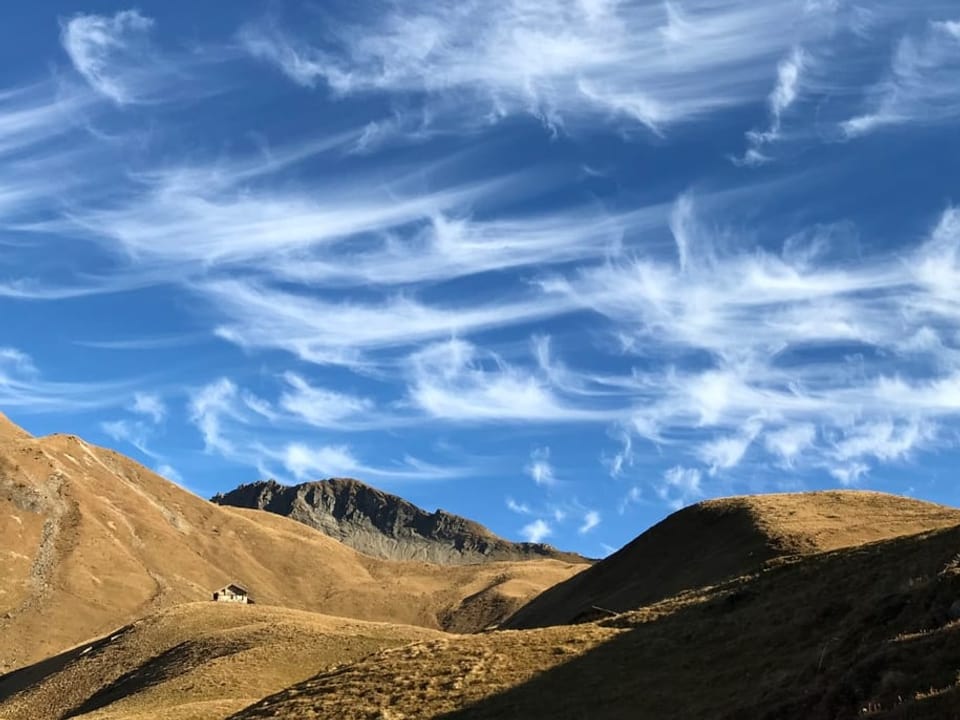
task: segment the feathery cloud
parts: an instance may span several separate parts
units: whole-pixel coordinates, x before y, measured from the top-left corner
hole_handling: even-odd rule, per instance
[[[140,421],[120,420],[113,420],[100,423],[101,430],[112,439],[117,442],[127,442],[145,455],[155,460],[158,456],[150,450],[148,442],[149,430],[146,424]]]
[[[220,379],[203,387],[190,398],[190,419],[199,429],[203,437],[205,449],[209,452],[217,452],[229,456],[235,455],[234,444],[224,435],[223,425],[225,418],[242,419],[244,415],[240,407],[239,398],[240,392],[237,386],[227,378]]]
[[[525,468],[526,472],[537,486],[552,486],[556,484],[557,480],[552,466],[550,462],[550,450],[548,446],[541,448],[537,448],[531,452],[529,464]]]
[[[511,497],[506,497],[506,507],[512,512],[522,515],[528,515],[532,513],[530,507],[526,504],[517,502]]]
[[[345,475],[393,480],[421,480],[459,478],[469,471],[461,466],[441,466],[407,455],[392,463],[371,464],[363,461],[348,444],[319,444],[303,439],[292,439],[306,435],[296,431],[297,423],[313,428],[324,418],[317,418],[293,401],[291,405],[289,392],[284,390],[276,403],[245,390],[228,378],[221,378],[192,391],[190,401],[190,420],[200,432],[207,452],[217,454],[233,462],[257,468],[260,474],[274,476],[283,474],[273,471],[278,465],[299,481],[311,476],[319,477]],[[270,432],[277,425],[285,426],[282,432]]]
[[[588,533],[599,525],[601,521],[601,517],[598,511],[590,510],[584,514],[582,523],[578,529],[578,533],[582,535]]]
[[[700,220],[698,206],[688,195],[679,198],[671,223],[677,247],[675,262],[643,257],[586,269],[553,287],[555,292],[568,292],[610,319],[619,336],[634,334],[629,346],[646,368],[620,380],[618,386],[633,399],[631,433],[669,447],[682,443],[713,475],[733,469],[753,447],[759,460],[796,467],[825,468],[848,483],[865,474],[870,462],[901,462],[936,436],[937,418],[960,412],[960,354],[954,344],[959,332],[960,214],[947,207],[925,241],[900,258],[879,254],[852,264],[834,256],[830,235],[815,234],[802,240],[791,238],[780,254],[756,248],[738,252],[734,240]],[[867,366],[861,352],[858,365],[826,364],[816,355],[844,345],[875,349]],[[908,351],[915,362],[928,362],[933,374],[909,379],[890,373],[890,359]]]
[[[282,394],[279,400],[279,405],[288,412],[317,427],[325,427],[334,426],[371,412],[374,408],[374,404],[370,399],[354,396],[323,388],[314,387],[296,373],[286,372],[283,377],[289,389]]]
[[[883,127],[913,123],[927,124],[954,120],[960,116],[960,92],[955,81],[960,65],[960,21],[929,21],[923,32],[902,37],[891,60],[887,77],[872,88],[866,99],[867,109],[863,114],[850,118],[841,124],[841,130],[850,138],[863,135]]]
[[[554,391],[548,379],[527,370],[511,366],[493,353],[482,353],[478,347],[466,341],[455,339],[429,345],[413,354],[409,361],[409,395],[412,403],[430,417],[454,420],[479,422],[508,420],[519,422],[531,421],[548,422],[603,421],[612,417],[611,411],[580,408],[564,400]]]
[[[527,542],[534,543],[540,543],[549,536],[553,534],[553,529],[548,522],[542,519],[537,519],[522,527],[520,531],[521,535]]]
[[[764,437],[764,443],[767,451],[779,458],[781,462],[788,466],[808,448],[812,446],[816,438],[816,427],[811,423],[802,422],[785,426],[779,429],[768,431]]]
[[[788,55],[777,64],[777,81],[768,98],[769,118],[769,126],[764,131],[754,130],[747,133],[748,147],[743,157],[736,160],[737,164],[752,166],[760,165],[770,161],[763,153],[762,147],[779,139],[781,132],[783,116],[796,101],[799,95],[801,76],[805,66],[809,61],[808,56],[801,47],[794,47]]]
[[[134,394],[133,404],[130,408],[132,412],[148,417],[154,424],[158,424],[162,422],[166,416],[167,410],[165,403],[160,396],[154,393],[138,392]]]
[[[79,14],[62,23],[61,41],[65,50],[78,73],[99,93],[120,105],[139,102],[144,99],[143,90],[136,81],[144,76],[136,72],[137,67],[157,61],[150,57],[149,33],[153,26],[153,20],[136,10],[124,10],[110,16]]]
[[[101,409],[120,406],[122,397],[127,396],[140,383],[139,379],[110,381],[70,382],[49,379],[37,366],[31,356],[16,348],[0,346],[0,407],[28,412],[77,411]]]
[[[657,495],[672,507],[678,509],[692,501],[703,497],[703,490],[701,486],[702,474],[699,469],[675,466],[664,472],[662,480],[656,488]]]
[[[693,0],[655,4],[640,2],[583,2],[570,0],[546,5],[528,0],[510,0],[495,6],[471,0],[450,7],[413,3],[388,9],[372,26],[337,25],[334,42],[316,45],[304,38],[294,38],[270,21],[245,26],[239,37],[251,55],[276,66],[297,84],[311,87],[321,80],[338,95],[367,92],[424,93],[442,101],[457,98],[443,109],[460,106],[462,120],[470,116],[492,120],[513,113],[531,113],[553,128],[586,117],[620,117],[655,129],[748,100],[763,83],[763,65],[784,51],[786,39],[779,29],[788,24],[803,32],[807,17],[802,2],[779,0],[748,7],[731,0]]]

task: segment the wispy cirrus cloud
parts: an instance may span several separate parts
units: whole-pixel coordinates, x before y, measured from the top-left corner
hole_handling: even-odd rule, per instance
[[[143,177],[144,188],[127,201],[100,209],[90,208],[70,214],[64,221],[36,226],[38,230],[83,233],[134,258],[175,263],[201,262],[214,265],[239,264],[270,255],[334,242],[345,238],[418,221],[459,206],[497,188],[482,184],[410,196],[404,201],[381,182],[358,176],[349,184],[331,179],[327,188],[314,187],[307,191],[265,189],[257,191],[245,186],[223,185],[196,169],[186,172],[173,171]],[[264,165],[271,165],[270,158],[264,158]]]
[[[206,452],[215,452],[232,457],[238,456],[240,453],[225,427],[228,422],[244,423],[249,421],[250,415],[258,406],[257,400],[243,391],[232,381],[226,378],[221,378],[200,388],[191,395],[189,406],[189,418],[202,434]]]
[[[672,225],[677,245],[675,260],[636,259],[583,270],[569,280],[569,291],[610,319],[618,335],[634,335],[627,347],[645,367],[628,378],[607,378],[633,400],[628,430],[663,447],[683,447],[712,474],[722,474],[750,462],[770,462],[795,468],[826,469],[847,483],[863,476],[873,463],[903,461],[941,437],[937,429],[943,419],[960,413],[958,338],[960,334],[960,298],[956,291],[960,258],[960,224],[956,208],[947,208],[923,243],[914,245],[906,256],[878,254],[849,263],[812,238],[805,253],[791,239],[779,255],[751,245],[743,252],[715,226],[700,222],[695,202],[688,196],[679,198]],[[837,347],[850,347],[847,360],[835,358]],[[906,376],[900,357],[909,357],[913,368]],[[559,281],[552,290],[564,291]]]
[[[809,422],[799,422],[766,431],[764,438],[765,447],[775,458],[788,467],[815,443],[817,433],[816,426]]]
[[[411,232],[387,232],[377,247],[356,252],[319,252],[272,259],[269,267],[275,275],[284,279],[335,286],[365,284],[377,286],[399,286],[448,281],[464,276],[600,258],[615,251],[626,231],[637,232],[654,227],[667,211],[663,206],[653,206],[626,213],[614,214],[590,208],[510,219],[477,220],[452,214],[434,213],[415,225]]]
[[[74,67],[95,91],[120,105],[139,102],[145,99],[144,90],[141,84],[144,77],[143,68],[158,63],[149,40],[154,21],[137,10],[123,10],[111,16],[79,13],[61,23],[61,42]]]
[[[512,366],[494,353],[484,352],[475,345],[463,340],[454,339],[432,344],[412,354],[408,364],[408,390],[411,403],[428,417],[467,422],[604,422],[616,416],[613,410],[579,405],[557,392],[548,377],[520,367]],[[552,479],[552,474],[545,472],[547,458],[540,458],[536,476],[542,484]]]
[[[314,439],[316,426],[333,427],[327,422],[320,423],[296,399],[318,391],[297,376],[286,378],[288,387],[302,394],[291,396],[289,389],[282,392],[276,401],[252,393],[228,378],[222,378],[191,390],[189,404],[189,419],[201,433],[206,452],[216,454],[232,462],[256,468],[263,477],[290,477],[300,480],[346,475],[385,480],[433,480],[460,477],[470,472],[469,468],[457,465],[439,465],[406,454],[392,462],[368,463],[359,459],[356,449],[345,443],[317,443]]]
[[[67,85],[55,85],[46,81],[0,90],[0,154],[18,155],[30,150],[34,151],[76,129],[76,120],[93,104],[88,95]]]
[[[558,482],[552,465],[550,461],[550,451],[549,447],[535,448],[531,453],[529,464],[525,467],[525,471],[537,486],[553,486]]]
[[[702,475],[700,469],[683,467],[678,465],[671,468],[664,472],[661,479],[655,486],[656,494],[673,508],[677,509],[702,498],[705,493],[701,485]]]
[[[60,19],[60,39],[62,47],[76,72],[100,99],[124,110],[139,105],[159,105],[186,98],[195,99],[224,91],[225,78],[221,75],[208,72],[214,67],[230,60],[237,53],[228,46],[215,44],[195,44],[187,49],[165,50],[156,43],[157,25],[154,19],[134,8],[116,11],[113,15],[80,12]]]
[[[522,515],[529,515],[533,513],[529,505],[525,503],[518,502],[511,497],[507,497],[505,503],[506,506],[511,512]]]
[[[135,413],[145,416],[151,420],[154,424],[158,424],[163,421],[167,413],[167,407],[161,396],[155,393],[145,392],[136,392],[130,409]]]
[[[841,123],[841,129],[848,138],[860,136],[884,127],[906,124],[926,124],[954,120],[960,116],[960,93],[954,80],[960,68],[960,21],[930,20],[922,32],[904,36],[898,44],[891,60],[888,75],[870,90],[865,100],[866,111]]]
[[[154,459],[159,458],[149,447],[149,430],[147,425],[140,421],[133,421],[125,419],[120,419],[100,422],[100,429],[113,440],[131,445],[143,454]]]
[[[600,525],[601,521],[601,517],[600,513],[594,510],[589,510],[584,514],[582,522],[577,532],[582,535],[587,534]]]
[[[763,154],[762,147],[779,139],[784,115],[798,99],[802,74],[806,65],[810,63],[809,57],[801,47],[794,47],[788,55],[777,64],[777,81],[768,98],[769,118],[769,126],[764,130],[752,130],[747,133],[748,147],[742,158],[735,159],[738,164],[754,166],[767,163],[771,159]]]
[[[100,429],[114,441],[128,443],[152,460],[170,466],[163,455],[151,449],[150,445],[167,416],[167,405],[159,393],[136,390],[131,401],[126,405],[125,410],[135,417],[106,420],[100,423]]]
[[[48,213],[68,195],[80,197],[84,184],[101,179],[103,173],[97,168],[81,167],[92,161],[94,146],[86,141],[83,124],[95,111],[95,103],[88,92],[69,85],[46,81],[0,90],[0,223],[5,227],[19,223],[40,213]],[[0,262],[0,293],[7,295],[30,291],[28,281],[21,277],[8,275]],[[21,247],[22,239],[6,232],[0,239],[0,246]]]
[[[30,355],[16,348],[0,346],[0,407],[25,413],[58,411],[84,411],[115,407],[137,386],[139,380],[102,382],[98,381],[84,382],[74,382],[51,380],[39,369]]]
[[[348,394],[326,388],[320,388],[312,385],[301,376],[288,371],[283,377],[288,387],[279,398],[279,404],[282,409],[315,427],[341,426],[346,422],[371,415],[375,412],[375,403],[368,398]]]
[[[372,27],[340,24],[328,39],[295,37],[271,21],[247,25],[239,38],[252,56],[274,64],[296,83],[310,87],[322,82],[340,95],[376,91],[458,97],[461,108],[467,103],[472,116],[492,119],[515,113],[531,113],[553,127],[590,117],[624,118],[660,132],[662,127],[751,100],[764,82],[764,66],[788,47],[781,28],[792,25],[801,35],[808,16],[803,1],[782,0],[749,7],[731,0],[720,2],[701,0],[657,4],[641,2],[563,2],[544,5],[526,0],[512,0],[495,6],[473,1],[446,7],[412,4],[388,7]]]
[[[522,527],[520,531],[521,536],[528,542],[533,543],[540,543],[553,534],[553,528],[546,520],[539,518]]]
[[[51,298],[128,289],[234,272],[309,288],[378,287],[388,289],[447,282],[462,277],[599,258],[617,250],[625,234],[655,227],[669,208],[656,204],[615,213],[594,204],[578,204],[564,212],[476,219],[472,208],[541,192],[553,182],[542,172],[505,173],[471,181],[453,181],[427,163],[413,173],[402,166],[321,176],[308,186],[284,181],[284,173],[303,168],[322,159],[335,163],[357,134],[348,130],[250,155],[139,171],[123,179],[127,191],[118,196],[82,203],[58,217],[22,224],[21,229],[46,234],[68,234],[91,242],[125,266],[123,278],[84,276],[71,287],[46,288],[20,283],[10,286],[10,294]],[[462,175],[470,158],[453,158],[446,161]]]
[[[298,480],[319,479],[338,476],[346,476],[370,478],[378,480],[434,480],[461,477],[468,471],[464,468],[438,466],[407,456],[392,465],[372,465],[364,463],[356,458],[353,451],[346,445],[313,446],[303,443],[291,443],[283,447],[275,457],[281,461],[284,468]]]
[[[378,349],[408,347],[440,337],[473,333],[486,329],[515,325],[556,314],[569,306],[564,300],[554,301],[534,296],[495,304],[467,306],[428,304],[401,295],[376,302],[358,302],[328,301],[306,293],[294,293],[238,280],[224,280],[202,286],[202,292],[216,301],[218,308],[228,319],[217,331],[220,336],[242,346],[285,349],[308,362],[362,367],[369,361],[365,354]],[[468,380],[474,376],[463,364],[456,368],[452,358],[465,356],[452,345],[444,355],[451,373],[436,379],[445,384],[458,378]],[[440,358],[440,350],[419,355],[420,364]],[[434,386],[428,377],[424,387]],[[530,384],[530,392],[535,394],[536,388]]]

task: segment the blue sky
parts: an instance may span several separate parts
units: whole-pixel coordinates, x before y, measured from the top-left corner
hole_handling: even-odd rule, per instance
[[[960,10],[953,1],[725,0],[602,0],[467,2],[382,2],[36,3],[5,10],[0,37],[0,409],[36,434],[67,430],[128,453],[203,496],[269,475],[287,482],[352,475],[418,502],[474,517],[500,533],[602,556],[684,503],[735,493],[843,487],[872,488],[960,504],[955,478],[960,408],[960,74]]]

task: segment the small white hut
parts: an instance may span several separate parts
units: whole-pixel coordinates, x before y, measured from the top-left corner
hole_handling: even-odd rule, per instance
[[[218,602],[225,602],[245,604],[253,604],[253,601],[249,594],[249,591],[244,587],[235,583],[230,583],[222,588],[213,592],[213,601]]]

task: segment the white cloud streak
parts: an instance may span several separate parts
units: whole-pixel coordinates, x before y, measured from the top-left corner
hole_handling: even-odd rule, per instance
[[[801,47],[794,47],[788,55],[777,64],[777,81],[768,98],[769,118],[769,126],[763,131],[754,130],[747,133],[748,147],[743,157],[736,160],[737,164],[754,166],[764,164],[770,160],[763,152],[763,146],[777,141],[780,137],[784,115],[799,98],[801,78],[805,65],[810,62],[809,57]]]
[[[550,447],[536,448],[531,454],[529,464],[525,467],[525,471],[537,486],[552,486],[556,484],[557,480],[550,459]]]
[[[661,499],[676,509],[688,504],[692,501],[703,497],[704,492],[701,486],[702,474],[699,469],[674,466],[666,471],[663,475],[662,480],[656,487],[656,492]]]
[[[578,529],[578,533],[582,535],[587,534],[599,525],[601,521],[601,517],[598,511],[590,510],[584,514],[582,523]]]
[[[374,409],[374,403],[369,399],[350,395],[327,389],[314,387],[303,378],[295,373],[284,373],[284,379],[289,389],[282,394],[278,404],[285,410],[315,427],[337,426],[345,422],[371,413]]]
[[[960,117],[960,89],[955,81],[960,68],[960,21],[929,21],[924,31],[901,39],[891,60],[888,76],[872,89],[866,101],[868,108],[864,113],[849,119],[841,124],[841,129],[848,138],[861,136],[884,127],[908,124],[925,124],[949,121]]]
[[[298,480],[340,475],[392,480],[438,480],[463,476],[467,471],[465,467],[441,466],[407,455],[391,464],[375,465],[363,462],[348,444],[318,444],[313,441],[294,439],[305,434],[296,430],[297,423],[315,428],[320,422],[325,427],[329,426],[327,417],[316,417],[300,402],[319,390],[308,385],[297,376],[287,376],[288,388],[291,380],[298,395],[292,396],[289,391],[283,392],[276,404],[241,388],[229,378],[222,378],[192,391],[189,405],[191,422],[197,427],[203,439],[206,451],[217,454],[231,461],[257,468],[264,476],[276,476],[278,466]],[[269,432],[275,426],[284,426],[283,433]],[[338,399],[336,406],[342,411],[343,406]]]
[[[154,424],[158,424],[162,422],[166,416],[167,410],[165,403],[160,396],[154,393],[140,392],[135,393],[133,403],[130,409],[135,413],[148,417]]]
[[[51,380],[42,373],[30,355],[16,348],[0,346],[0,408],[14,409],[27,413],[77,411],[101,409],[120,405],[120,398],[127,397],[140,380],[101,382],[67,382]]]
[[[665,126],[750,100],[764,82],[764,66],[785,51],[784,25],[802,34],[807,23],[804,2],[780,0],[749,6],[730,0],[688,0],[684,2],[588,2],[573,0],[545,4],[528,0],[511,0],[495,5],[470,0],[450,7],[413,3],[391,7],[370,26],[336,26],[337,42],[319,46],[285,33],[270,21],[245,27],[239,37],[251,55],[278,67],[297,84],[310,87],[321,81],[339,95],[368,92],[415,93],[457,98],[457,104],[475,118],[495,119],[513,113],[531,113],[552,127],[591,117],[623,118],[659,131]]]
[[[615,417],[615,411],[580,407],[563,398],[555,391],[548,378],[523,368],[512,366],[494,353],[484,353],[476,346],[466,341],[456,339],[430,345],[412,354],[409,363],[409,397],[412,404],[431,418],[477,422],[575,422],[604,421]]]
[[[136,70],[144,65],[156,62],[156,58],[150,58],[149,34],[153,26],[153,21],[136,10],[126,10],[109,17],[89,14],[79,14],[61,23],[61,42],[76,70],[96,91],[119,105],[134,103],[144,100],[143,89],[140,85],[144,78],[144,74]]]
[[[243,346],[285,349],[306,361],[321,364],[364,365],[364,352],[387,348],[407,347],[439,337],[474,333],[482,330],[519,324],[556,314],[571,306],[566,301],[535,298],[493,305],[447,306],[427,305],[416,300],[398,296],[376,303],[331,302],[307,295],[295,294],[239,280],[225,280],[207,284],[203,290],[230,320],[218,329],[219,336]],[[421,364],[437,361],[442,354],[448,359],[467,355],[458,345],[448,344],[448,353],[439,348],[418,357]],[[530,393],[537,394],[536,388],[530,387]]]
[[[456,478],[464,474],[464,468],[441,467],[407,456],[394,465],[367,465],[356,457],[353,450],[348,445],[334,445],[316,446],[300,442],[288,443],[278,451],[265,450],[266,456],[281,463],[299,481],[340,476],[393,480],[432,480]]]
[[[159,457],[149,448],[148,441],[150,431],[146,424],[140,421],[121,420],[103,421],[100,425],[101,430],[116,442],[127,442],[145,455],[155,460]]]
[[[527,504],[518,502],[510,497],[506,497],[506,506],[511,512],[522,515],[529,515],[533,512]]]
[[[631,432],[665,447],[681,445],[713,475],[732,471],[750,457],[797,469],[823,469],[846,482],[855,482],[876,462],[903,462],[936,439],[940,420],[960,413],[960,213],[952,207],[944,212],[926,240],[898,256],[880,254],[848,263],[831,243],[830,233],[790,239],[780,254],[754,248],[741,252],[722,229],[701,222],[696,202],[682,196],[672,221],[677,247],[676,262],[640,258],[583,270],[552,286],[554,292],[569,292],[609,318],[619,337],[628,336],[630,352],[640,355],[646,368],[627,378],[607,379],[633,399]],[[899,359],[906,355],[929,369],[903,375]],[[851,347],[848,363],[836,358],[837,348]]]
[[[816,438],[816,427],[811,423],[802,422],[785,426],[779,429],[769,431],[765,434],[764,441],[767,451],[775,456],[788,467],[807,449],[812,446]]]

